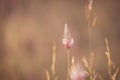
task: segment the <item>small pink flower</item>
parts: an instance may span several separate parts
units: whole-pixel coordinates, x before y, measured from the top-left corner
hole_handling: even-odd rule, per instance
[[[65,24],[64,33],[63,38],[64,36],[63,43],[68,49],[72,46],[72,45],[74,41],[72,37],[71,36],[71,35],[67,26],[67,24]]]
[[[70,74],[71,80],[84,80],[84,79],[88,73],[83,69],[83,67],[77,64],[72,66]]]

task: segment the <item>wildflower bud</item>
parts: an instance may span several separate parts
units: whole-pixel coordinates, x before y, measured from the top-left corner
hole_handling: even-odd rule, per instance
[[[63,38],[64,36],[63,40],[63,44],[69,49],[72,45],[74,41],[73,38],[72,38],[67,26],[67,24],[65,24],[64,33]]]

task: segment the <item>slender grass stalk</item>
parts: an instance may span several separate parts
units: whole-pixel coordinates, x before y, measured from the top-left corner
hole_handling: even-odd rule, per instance
[[[111,80],[116,80],[117,75],[119,70],[119,68],[115,68],[114,64],[111,59],[110,51],[108,42],[107,38],[105,38],[106,46],[107,50],[106,53],[105,53],[108,61],[107,66],[108,64],[108,75],[109,75]],[[115,72],[112,71],[115,70]]]
[[[52,79],[55,80],[55,79],[56,75],[55,77],[56,70],[55,69],[56,57],[56,46],[54,40],[53,43],[53,51],[52,60],[51,69],[52,75]]]
[[[92,50],[92,30],[90,20],[88,20],[88,26],[89,38],[89,50],[91,56]]]
[[[82,60],[84,64],[84,65],[87,69],[89,74],[89,79],[91,80],[95,80],[97,76],[97,74],[93,66],[94,64],[94,53],[91,53],[89,57],[89,58],[84,57]]]
[[[50,75],[48,71],[49,70],[45,70],[47,80],[50,80]]]
[[[53,47],[52,58],[51,71],[51,75],[48,70],[45,70],[46,75],[47,79],[48,80],[58,80],[58,77],[56,75],[56,65],[55,67],[56,63],[55,65],[56,61],[56,46],[54,40],[53,43]]]
[[[97,76],[95,71],[93,67],[94,59],[94,54],[92,50],[92,29],[96,22],[96,18],[93,19],[95,20],[91,21],[91,13],[93,4],[92,6],[93,2],[93,0],[89,0],[88,3],[88,5],[87,5],[85,10],[87,22],[88,22],[88,29],[89,43],[89,49],[90,57],[88,59],[86,58],[83,59],[84,64],[88,70],[89,72],[89,77],[90,75],[89,79],[91,80],[95,80],[96,76]]]
[[[67,80],[71,79],[70,78],[69,74],[70,68],[70,50],[68,48],[67,53],[67,57],[68,61],[67,59],[68,63],[67,61],[68,65],[67,63],[67,70],[68,68],[67,73]]]
[[[90,56],[89,60],[90,66],[89,64],[90,70],[89,68],[90,74],[90,80],[93,80],[93,71],[94,73],[93,67],[94,57],[94,53],[92,51],[92,29],[90,21],[90,18],[88,21],[88,25],[89,37],[89,48]]]

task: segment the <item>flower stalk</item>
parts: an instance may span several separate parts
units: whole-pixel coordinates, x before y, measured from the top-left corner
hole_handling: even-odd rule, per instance
[[[72,37],[71,36],[70,32],[67,26],[67,24],[65,24],[63,37],[64,37],[63,42],[63,43],[67,49],[67,70],[68,68],[67,73],[67,80],[70,80],[69,71],[70,73],[70,49],[73,43],[74,42]]]

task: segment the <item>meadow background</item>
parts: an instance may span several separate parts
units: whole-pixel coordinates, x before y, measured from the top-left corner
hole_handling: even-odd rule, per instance
[[[57,56],[56,65],[56,74],[59,78],[61,80],[65,80],[66,76],[65,72],[67,71],[67,64],[66,57],[67,57],[66,53],[67,53],[66,49],[62,43],[64,24],[67,23],[71,33],[74,39],[74,43],[71,49],[70,50],[70,55],[72,56],[74,55],[76,61],[79,62],[84,56],[88,56],[89,54],[89,50],[88,27],[85,12],[85,6],[87,2],[87,0],[0,0],[0,80],[45,80],[46,78],[45,73],[45,69],[50,69],[51,62],[52,56],[52,46],[53,46],[52,42],[54,41],[57,47],[56,52],[56,58]],[[95,26],[93,29],[92,36],[92,44],[93,50],[95,54],[95,63],[96,71],[97,71],[102,74],[105,79],[107,79],[107,60],[105,55],[106,47],[104,38],[107,37],[109,44],[111,55],[114,62],[116,66],[120,66],[120,56],[119,51],[120,53],[120,47],[119,43],[120,39],[119,35],[120,33],[120,4],[119,6],[120,1],[118,0],[94,0],[93,3],[93,8],[92,12],[94,17],[94,14],[97,18],[97,20]],[[118,80],[120,80],[120,73],[117,74],[119,75],[117,79]]]

